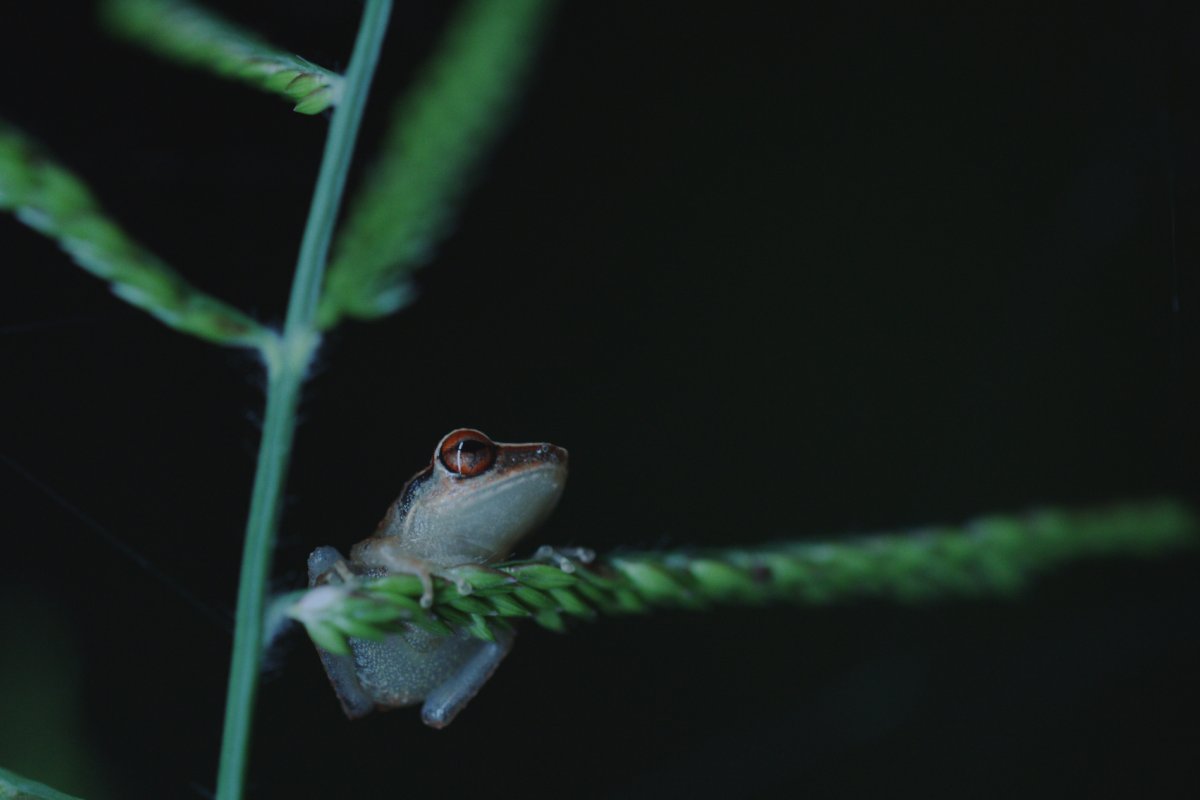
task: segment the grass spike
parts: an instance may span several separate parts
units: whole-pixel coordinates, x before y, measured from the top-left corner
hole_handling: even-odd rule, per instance
[[[452,20],[436,54],[413,90],[398,104],[379,156],[366,173],[367,179],[350,207],[337,239],[318,318],[321,328],[330,329],[344,316],[368,320],[389,314],[408,304],[414,295],[410,280],[413,271],[427,261],[435,245],[449,228],[454,208],[474,170],[498,137],[525,75],[545,23],[551,0],[467,0]]]
[[[104,0],[101,6],[102,21],[112,33],[140,45],[162,57],[189,66],[206,70],[223,77],[233,78],[292,100],[296,112],[308,115],[318,114],[340,102],[343,92],[344,76],[274,47],[250,32],[195,4],[181,0]]]
[[[0,211],[11,212],[23,223],[52,239],[82,268],[109,283],[114,294],[179,331],[223,345],[269,348],[276,335],[240,310],[199,290],[150,252],[132,240],[117,224],[107,218],[84,183],[64,168],[54,163],[24,134],[0,120]]]
[[[508,616],[531,616],[539,624],[556,631],[565,629],[565,616],[589,619],[599,614],[620,615],[665,608],[698,609],[718,604],[752,606],[779,604],[806,606],[870,599],[907,603],[951,596],[1006,595],[1035,576],[1065,562],[1093,557],[1156,556],[1200,543],[1200,519],[1185,504],[1164,500],[1078,510],[1046,509],[1019,515],[986,517],[960,526],[882,534],[824,542],[799,540],[754,548],[628,553],[588,562],[572,561],[569,571],[527,561],[513,561],[491,567],[513,581],[495,584],[486,594],[472,594],[465,606],[452,581],[438,579],[437,599],[429,613],[454,628],[463,608],[471,613],[468,631],[480,637],[481,624],[495,632]],[[342,588],[342,600],[308,601],[315,589],[278,598],[288,615],[304,624],[317,644],[324,647],[334,629],[344,637],[358,635],[366,615],[358,613],[352,626],[340,626],[349,609],[371,597],[371,602],[391,603],[391,596],[372,591],[373,585],[395,579],[381,578]],[[416,581],[403,584],[413,604],[422,590]],[[396,632],[404,621],[397,615],[382,630]]]

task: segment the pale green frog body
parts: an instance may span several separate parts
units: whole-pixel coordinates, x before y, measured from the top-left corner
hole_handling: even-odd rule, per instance
[[[565,449],[546,443],[515,444],[494,442],[476,429],[458,429],[445,436],[436,448],[430,465],[408,481],[372,536],[354,546],[348,561],[333,547],[319,547],[308,557],[309,585],[339,584],[354,578],[398,574],[416,574],[428,588],[431,575],[465,564],[490,564],[506,557],[517,543],[551,513],[565,486],[568,456]],[[449,636],[437,636],[411,626],[406,631],[378,641],[350,638],[351,656],[318,651],[347,716],[356,718],[371,712],[423,703],[423,721],[434,727],[445,727],[480,689],[512,647],[512,634],[499,634],[495,643],[476,639],[461,631]]]

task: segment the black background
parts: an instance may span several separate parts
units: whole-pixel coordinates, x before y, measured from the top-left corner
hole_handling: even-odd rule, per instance
[[[374,324],[346,324],[328,337],[302,410],[274,576],[279,590],[300,585],[308,550],[360,540],[447,429],[471,424],[502,440],[546,439],[570,448],[573,474],[561,508],[534,541],[601,548],[750,543],[960,520],[984,512],[1195,491],[1200,114],[1200,11],[1192,4],[839,4],[838,8],[624,2],[563,4],[522,107],[405,313]],[[496,791],[593,797],[935,794],[1174,796],[1197,784],[1196,558],[1073,565],[1014,600],[663,615],[580,626],[566,637],[528,628],[495,678],[449,730],[431,732],[408,710],[346,723],[309,645],[297,634],[277,648],[261,691],[250,780],[254,797],[455,796]],[[230,640],[226,631],[122,554],[67,507],[76,508],[211,608],[231,610],[261,410],[261,376],[251,356],[189,340],[117,300],[40,236],[3,216],[6,547],[1,561],[0,764],[91,797],[204,797],[215,775]],[[200,286],[273,323],[280,320],[327,121],[296,116],[278,99],[165,63],[99,33],[89,7],[24,3],[0,24],[1,111],[86,179],[121,224]],[[292,1],[212,5],[317,63],[344,68],[357,21],[355,5]],[[365,165],[395,97],[433,46],[449,12],[440,2],[398,2],[361,142]]]

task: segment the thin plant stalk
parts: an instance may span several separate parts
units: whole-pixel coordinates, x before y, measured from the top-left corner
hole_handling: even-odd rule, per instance
[[[242,798],[263,640],[265,599],[282,493],[293,437],[299,392],[319,340],[315,320],[331,237],[372,75],[378,60],[391,9],[391,0],[367,0],[348,70],[342,103],[334,112],[314,195],[300,250],[282,336],[264,351],[268,377],[266,412],[245,536],[217,788],[217,800],[238,800]]]

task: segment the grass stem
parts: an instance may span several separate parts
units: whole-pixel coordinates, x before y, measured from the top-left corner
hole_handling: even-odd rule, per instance
[[[268,374],[267,405],[246,531],[239,585],[234,645],[232,654],[216,796],[220,800],[239,800],[243,794],[263,640],[265,599],[282,495],[294,432],[299,393],[319,340],[314,321],[333,227],[336,220],[372,75],[378,60],[391,9],[391,0],[367,0],[346,78],[345,93],[341,104],[334,113],[298,258],[283,335],[263,350]]]

